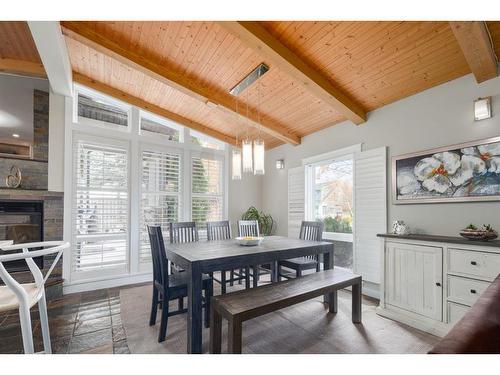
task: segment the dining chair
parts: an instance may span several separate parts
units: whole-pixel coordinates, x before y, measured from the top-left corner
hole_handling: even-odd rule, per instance
[[[157,312],[159,306],[161,309],[161,321],[158,342],[165,341],[168,321],[168,317],[188,312],[180,303],[176,311],[169,311],[169,301],[178,299],[179,301],[188,296],[188,286],[189,276],[187,272],[183,272],[175,274],[169,274],[168,267],[168,261],[162,233],[160,226],[148,226],[148,231],[152,256],[153,268],[153,292],[151,310],[149,325],[152,326],[156,324]],[[205,309],[204,321],[205,327],[209,327],[210,313],[210,300],[213,293],[213,286],[212,279],[207,275],[202,276],[202,288],[204,292],[203,305]]]
[[[231,239],[231,229],[229,221],[214,221],[210,222],[207,222],[207,240],[210,241],[224,240]],[[245,273],[242,267],[238,270],[230,269],[230,277],[228,281],[226,278],[226,274],[227,270],[221,271],[221,278],[220,280],[214,277],[213,276],[213,280],[221,285],[221,293],[224,294],[226,293],[226,284],[229,283],[232,287],[237,280],[240,285],[243,279],[244,281],[245,279],[247,286],[249,282],[249,268],[248,266]]]
[[[242,237],[249,236],[259,237],[260,235],[259,224],[257,220],[238,220],[238,236]],[[253,286],[256,287],[261,275],[266,274],[272,274],[272,267],[269,263],[265,265],[253,265],[251,275],[253,279]]]
[[[291,277],[282,273],[282,266],[295,271],[295,277],[299,277],[302,276],[303,271],[311,269],[316,269],[316,273],[320,271],[320,264],[319,255],[312,255],[308,256],[284,260],[278,262],[278,279],[280,280],[284,278],[290,279]],[[302,221],[299,236],[300,239],[314,241],[321,241],[324,227],[323,222],[315,221]]]
[[[182,243],[195,242],[199,240],[198,230],[194,221],[188,222],[173,222],[169,223],[169,227],[170,243]]]
[[[6,311],[18,308],[24,351],[25,354],[34,354],[34,349],[30,310],[34,305],[38,303],[38,308],[44,348],[43,353],[52,354],[46,299],[45,296],[45,284],[64,251],[70,246],[68,242],[58,241],[27,243],[4,246],[0,249],[4,251],[10,251],[21,250],[23,251],[10,254],[0,255],[0,279],[4,282],[5,286],[0,286],[0,312]],[[19,260],[25,260],[35,282],[21,284],[14,279],[5,268],[4,263]],[[36,264],[33,258],[47,255],[55,255],[52,263],[45,276]]]

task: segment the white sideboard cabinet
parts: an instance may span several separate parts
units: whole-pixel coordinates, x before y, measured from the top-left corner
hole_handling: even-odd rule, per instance
[[[459,320],[500,272],[500,241],[478,242],[455,237],[422,235],[411,235],[401,236],[389,234],[380,234],[382,245],[382,273],[380,303],[377,311],[379,315],[396,320],[421,330],[440,336],[445,335],[455,322]]]

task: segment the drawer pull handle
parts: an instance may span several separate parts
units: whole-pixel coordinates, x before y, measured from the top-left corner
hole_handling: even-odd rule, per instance
[[[436,281],[436,286],[440,287],[441,285],[441,283],[437,282]]]
[[[471,261],[471,265],[477,265],[477,262],[475,261]]]
[[[472,294],[476,294],[476,290],[475,289],[471,289],[470,291]]]

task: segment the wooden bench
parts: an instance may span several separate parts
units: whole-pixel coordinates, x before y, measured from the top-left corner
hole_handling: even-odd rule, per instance
[[[362,277],[342,269],[334,268],[283,282],[270,284],[256,288],[213,297],[211,307],[210,342],[210,353],[221,353],[222,318],[228,319],[228,353],[241,353],[242,347],[242,323],[246,321],[286,307],[300,303],[322,295],[328,294],[329,313],[337,313],[337,290],[347,287],[352,285],[352,322],[361,324],[361,303]]]

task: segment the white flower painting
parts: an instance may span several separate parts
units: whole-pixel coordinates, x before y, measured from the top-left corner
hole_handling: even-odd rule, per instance
[[[405,157],[395,158],[393,172],[395,176],[393,188],[396,194],[396,201],[410,203],[438,201],[444,201],[463,200],[469,196],[474,200],[479,200],[483,197],[488,200],[496,199],[500,200],[500,141],[490,143],[483,141],[473,145],[451,146],[448,150]]]

